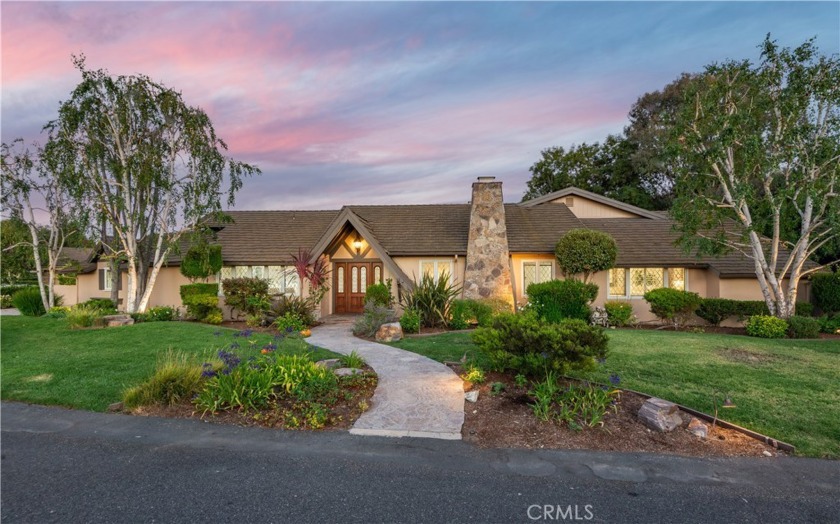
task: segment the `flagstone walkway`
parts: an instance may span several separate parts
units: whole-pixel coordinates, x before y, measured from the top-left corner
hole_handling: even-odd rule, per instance
[[[464,393],[462,380],[447,366],[417,354],[389,346],[360,339],[352,336],[352,321],[350,317],[329,318],[326,323],[313,329],[307,342],[345,355],[355,350],[378,374],[378,385],[374,394],[371,408],[358,419],[351,430],[351,434],[401,437],[422,437],[455,440],[461,439],[461,430],[464,420]]]

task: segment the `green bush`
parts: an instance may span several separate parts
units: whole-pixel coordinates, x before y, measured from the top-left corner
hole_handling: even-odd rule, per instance
[[[420,328],[421,320],[420,314],[415,309],[405,309],[399,321],[404,333],[418,333]]]
[[[204,241],[190,247],[185,254],[181,262],[180,273],[191,280],[206,278],[219,272],[223,264],[221,246],[208,244]]]
[[[0,309],[5,309],[14,307],[12,302],[12,298],[11,295],[7,294],[3,294],[1,295],[0,296]]]
[[[113,301],[107,298],[92,298],[80,304],[88,307],[99,310],[102,315],[108,315],[117,313],[117,309],[114,305]]]
[[[788,329],[788,323],[783,319],[777,317],[766,315],[755,315],[750,317],[745,324],[747,334],[751,336],[763,338],[784,338]]]
[[[630,324],[633,318],[633,307],[629,302],[621,301],[607,301],[604,306],[606,312],[609,325],[612,326],[622,327]]]
[[[421,315],[421,324],[426,327],[447,326],[450,319],[450,314],[451,303],[460,292],[460,287],[451,285],[448,273],[442,273],[436,282],[430,274],[424,274],[419,282],[415,281],[412,289],[405,292],[402,297],[402,304],[404,309],[413,309]]]
[[[588,280],[589,276],[594,273],[612,268],[616,261],[618,250],[616,242],[609,234],[599,231],[588,229],[570,229],[556,244],[555,252],[558,266],[567,277],[579,274],[584,274],[584,281]]]
[[[823,333],[836,334],[840,334],[840,313],[836,313],[832,315],[825,315],[819,318],[818,320],[820,324],[820,331]]]
[[[268,312],[270,305],[268,289],[269,289],[269,283],[266,279],[247,277],[226,279],[222,283],[225,303],[234,310],[238,310],[247,315],[261,315]]]
[[[311,300],[297,296],[283,295],[272,305],[268,320],[273,320],[282,316],[288,313],[292,313],[302,319],[304,323],[307,327],[315,324],[315,319],[313,313],[314,305]]]
[[[145,321],[149,322],[170,321],[178,320],[177,310],[173,307],[167,306],[158,306],[147,309]]]
[[[342,355],[339,359],[342,367],[360,369],[366,366],[366,361],[354,350],[348,355]]]
[[[470,325],[474,323],[480,326],[489,326],[494,315],[494,311],[491,305],[481,301],[470,299],[456,299],[451,302],[449,327],[458,330],[467,329]]]
[[[378,284],[373,284],[367,287],[365,295],[365,302],[372,301],[380,305],[390,308],[393,306],[393,299],[389,288],[385,284],[377,283]]]
[[[684,325],[701,303],[701,299],[697,293],[667,288],[660,288],[649,291],[644,294],[644,298],[651,306],[650,311],[659,318],[678,327]]]
[[[51,308],[46,314],[47,317],[54,318],[65,318],[71,309],[70,307],[62,306],[56,306]]]
[[[815,305],[824,313],[829,313],[840,312],[840,271],[833,273],[822,273],[814,274],[812,278],[812,291]]]
[[[564,375],[573,370],[586,370],[594,367],[597,359],[606,358],[608,339],[603,329],[590,325],[580,319],[564,319],[557,323],[542,322],[532,311],[522,314],[505,314],[495,317],[490,328],[478,328],[471,335],[472,340],[489,359],[493,368],[498,371],[509,370],[534,376],[543,375],[550,370]]]
[[[68,324],[71,329],[86,328],[92,327],[97,319],[104,316],[103,310],[98,308],[93,305],[83,303],[75,306],[70,309],[66,316]]]
[[[218,296],[219,292],[219,284],[213,283],[192,283],[194,284],[182,285],[180,288],[180,296],[183,302],[187,297],[199,295],[207,295]]]
[[[819,320],[811,317],[795,315],[790,317],[787,321],[788,323],[788,337],[796,339],[807,339],[818,338],[820,332],[821,324]]]
[[[194,295],[189,295],[182,300],[187,310],[189,316],[198,321],[206,321],[207,317],[215,313],[221,314],[221,310],[218,305],[219,298],[214,295]]]
[[[274,321],[274,325],[280,333],[288,333],[288,334],[299,332],[307,328],[307,323],[297,314],[291,311],[288,311]]]
[[[509,302],[500,298],[484,298],[477,301],[490,308],[491,314],[490,318],[487,321],[487,325],[492,322],[492,318],[500,314],[509,313],[513,312],[513,305]],[[484,323],[479,325],[484,327]]]
[[[223,316],[221,310],[217,307],[216,310],[210,312],[204,317],[203,322],[214,325],[220,325],[223,321]]]
[[[758,315],[769,315],[769,311],[764,301],[747,301],[717,298],[702,298],[696,311],[696,315],[713,325],[718,325],[726,319],[734,317],[740,321],[751,316]],[[813,307],[810,303],[804,302],[796,302],[796,314],[803,316],[810,316],[813,311]]]
[[[394,322],[396,319],[394,311],[386,306],[383,306],[372,301],[369,301],[364,304],[363,314],[357,318],[353,328],[353,333],[358,336],[373,337],[381,326],[386,323]]]
[[[43,316],[46,312],[39,289],[36,285],[35,287],[29,287],[18,290],[12,297],[12,303],[15,308],[19,310],[22,315],[27,316]]]
[[[577,319],[589,322],[591,311],[589,305],[596,297],[598,292],[598,286],[593,283],[585,283],[574,280],[552,280],[547,282],[529,285],[526,291],[531,309],[536,312],[538,317],[548,322],[558,322],[564,319]]]
[[[146,381],[125,391],[123,395],[124,406],[129,409],[141,406],[158,405],[173,405],[183,400],[190,399],[200,391],[202,386],[202,367],[185,354],[179,353],[174,353],[170,351],[158,362],[154,374]]]

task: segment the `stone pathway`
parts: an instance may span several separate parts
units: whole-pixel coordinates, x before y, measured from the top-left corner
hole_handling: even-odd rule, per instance
[[[0,309],[0,316],[20,316],[21,314],[18,309],[12,308],[7,308],[5,309]]]
[[[315,328],[307,342],[343,354],[349,354],[354,349],[378,374],[378,385],[374,394],[371,408],[358,419],[351,430],[351,434],[401,437],[422,437],[455,440],[461,439],[461,430],[464,420],[464,394],[462,380],[447,366],[417,354],[377,343],[366,341],[352,336],[352,321],[339,318]]]

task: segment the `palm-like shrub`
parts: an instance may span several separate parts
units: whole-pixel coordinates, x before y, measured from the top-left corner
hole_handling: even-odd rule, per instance
[[[404,309],[414,309],[420,316],[422,325],[427,327],[444,326],[448,325],[450,317],[450,310],[452,302],[461,292],[460,286],[451,285],[448,273],[443,272],[436,281],[430,274],[424,274],[419,282],[415,281],[412,289],[403,294],[401,302]]]
[[[20,289],[12,297],[12,303],[20,312],[23,316],[41,316],[46,313],[40,291],[37,286]]]

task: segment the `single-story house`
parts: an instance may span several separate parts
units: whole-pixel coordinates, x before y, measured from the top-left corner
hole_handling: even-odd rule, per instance
[[[702,296],[763,301],[752,261],[737,252],[718,258],[691,256],[674,245],[678,235],[666,213],[649,211],[573,187],[520,203],[503,203],[502,183],[491,177],[480,177],[472,186],[472,202],[461,204],[401,205],[349,205],[337,210],[297,211],[230,211],[233,222],[217,226],[218,243],[222,246],[223,269],[211,282],[241,276],[268,278],[273,293],[305,293],[292,266],[292,257],[302,247],[327,258],[331,275],[330,291],[321,304],[321,315],[361,312],[366,285],[391,279],[395,296],[425,273],[436,277],[447,272],[466,298],[494,297],[518,303],[527,302],[526,290],[529,284],[562,277],[553,256],[556,243],[571,228],[589,228],[607,232],[616,239],[619,249],[616,268],[594,274],[592,281],[600,287],[595,306],[610,300],[629,300],[640,321],[654,318],[642,296],[647,290],[665,286],[697,292]],[[176,260],[160,271],[149,306],[180,305],[179,287],[190,282],[181,275]],[[76,302],[109,295],[110,280],[106,262],[96,262],[96,267],[77,278]],[[803,282],[799,300],[808,300],[807,282]]]

